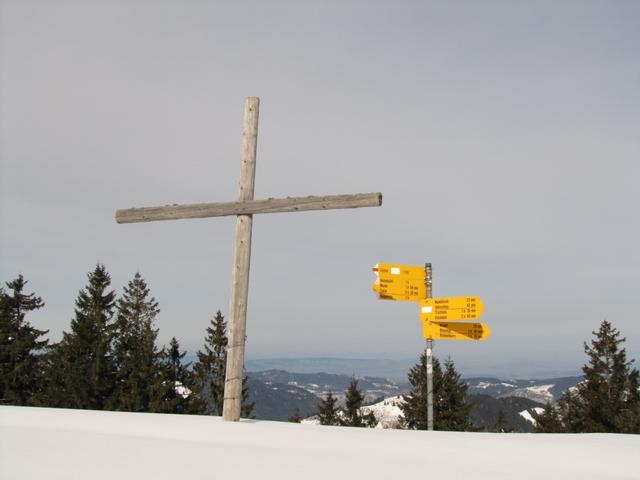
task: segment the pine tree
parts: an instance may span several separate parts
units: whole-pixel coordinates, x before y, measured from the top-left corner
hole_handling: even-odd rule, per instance
[[[198,413],[209,415],[222,415],[225,383],[228,339],[227,334],[227,325],[222,314],[219,310],[211,321],[211,326],[206,328],[207,335],[205,339],[204,351],[197,351],[198,360],[194,367],[193,372],[194,381],[193,386],[198,399],[197,404]],[[249,402],[248,379],[245,373],[242,382],[242,391],[241,410],[240,414],[242,418],[252,418],[255,402]]]
[[[243,378],[242,385],[242,389],[241,396],[242,394],[241,403],[241,418],[255,418],[253,411],[255,407],[255,402],[250,402],[250,395],[248,385],[248,377],[245,372]]]
[[[500,433],[509,433],[513,432],[513,429],[509,423],[506,417],[504,410],[500,409],[498,412],[498,415],[495,424],[493,428],[493,432]]]
[[[191,363],[184,364],[183,360],[187,353],[188,352],[180,352],[180,346],[178,340],[172,336],[166,358],[166,363],[170,373],[170,377],[174,383],[183,383],[187,381],[189,377],[189,368]]]
[[[419,430],[426,430],[428,426],[427,410],[428,406],[426,369],[427,361],[426,353],[422,352],[419,361],[410,371],[408,375],[408,379],[412,387],[410,393],[402,396],[404,401],[401,405],[402,414],[400,418],[400,422],[405,428]],[[433,383],[434,391],[438,391],[440,382],[442,378],[442,372],[440,364],[437,358],[433,357],[432,361],[433,375]],[[434,418],[435,416],[435,395],[433,395],[434,399]]]
[[[104,409],[113,393],[115,385],[115,367],[112,355],[113,324],[112,320],[116,293],[107,290],[112,280],[102,264],[98,264],[92,273],[88,274],[88,286],[80,291],[76,302],[75,317],[71,322],[71,332],[63,332],[63,338],[59,344],[55,345],[51,360],[49,375],[51,379],[48,390],[48,401],[51,406],[84,409]]]
[[[333,396],[331,389],[326,394],[324,399],[321,399],[318,405],[318,417],[321,425],[338,425],[339,423],[337,402],[337,398]]]
[[[205,339],[204,351],[197,351],[198,362],[194,365],[194,390],[203,403],[203,414],[222,416],[224,394],[226,363],[226,356],[228,341],[226,331],[227,325],[222,314],[219,309],[211,322],[211,326],[206,328],[207,335]]]
[[[550,402],[547,402],[542,413],[534,415],[535,423],[534,431],[537,433],[560,433],[565,431],[563,427],[562,421],[558,412]]]
[[[358,389],[358,381],[353,375],[350,384],[348,388],[345,392],[345,407],[343,410],[343,414],[339,420],[340,425],[344,426],[363,427],[373,427],[377,423],[375,417],[372,413],[362,415],[361,410],[364,399],[364,397]]]
[[[302,414],[299,408],[297,407],[296,407],[292,415],[289,419],[288,421],[292,423],[301,423],[301,422],[303,418]]]
[[[589,358],[589,363],[583,366],[584,380],[576,386],[575,390],[566,392],[559,402],[560,415],[565,429],[570,432],[581,432],[640,433],[640,393],[638,389],[639,371],[631,366],[633,361],[627,361],[625,349],[620,346],[625,340],[609,321],[604,320],[597,332],[593,332],[596,338],[589,344],[584,344],[585,352]]]
[[[435,414],[434,429],[438,430],[457,431],[472,431],[476,429],[470,421],[471,404],[468,402],[467,395],[468,385],[461,380],[461,376],[456,370],[453,360],[449,358],[445,362],[445,370],[443,373],[442,379],[438,384],[439,389],[434,391],[434,410]]]
[[[636,369],[632,369],[628,374],[627,392],[623,404],[624,406],[622,411],[620,411],[617,417],[617,424],[618,430],[622,433],[631,433],[640,434],[640,372]]]
[[[475,430],[469,419],[471,407],[466,397],[467,385],[462,382],[452,360],[447,360],[445,364],[445,372],[443,372],[440,363],[434,356],[432,360],[433,374],[433,396],[434,430],[468,431]],[[401,406],[402,414],[399,422],[407,429],[426,430],[428,427],[427,406],[428,396],[427,398],[426,352],[422,352],[419,362],[409,371],[408,378],[412,388],[408,395],[403,395],[404,402]]]
[[[154,386],[160,373],[160,353],[156,346],[158,330],[154,328],[154,320],[159,312],[158,304],[153,297],[149,298],[149,289],[140,274],[136,273],[134,277],[124,289],[123,295],[117,302],[117,319],[115,325],[114,356],[117,369],[117,376],[115,392],[111,404],[112,408],[119,410],[140,412],[149,411],[150,405],[154,392]]]
[[[183,360],[187,352],[181,352],[179,342],[174,336],[170,342],[168,349],[164,348],[160,351],[159,358],[160,362],[159,373],[152,387],[152,396],[149,407],[149,411],[157,413],[177,413],[181,414],[190,413],[197,413],[195,407],[192,393],[188,387],[190,375],[188,368],[190,364],[183,364]]]
[[[39,338],[49,332],[34,328],[26,319],[27,313],[42,308],[44,304],[40,297],[36,297],[34,293],[26,294],[23,290],[27,282],[20,274],[16,279],[11,282],[6,283],[9,293],[0,288],[0,404],[25,405],[37,405],[40,394],[43,388],[45,378],[43,373],[44,363],[44,353],[48,346],[48,340]]]

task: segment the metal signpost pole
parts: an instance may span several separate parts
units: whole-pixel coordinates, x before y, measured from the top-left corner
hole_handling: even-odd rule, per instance
[[[432,431],[434,426],[433,403],[433,359],[432,354],[433,340],[430,338],[426,338],[426,364],[427,386],[427,430]],[[430,263],[425,263],[425,278],[427,298],[432,298],[432,267]]]

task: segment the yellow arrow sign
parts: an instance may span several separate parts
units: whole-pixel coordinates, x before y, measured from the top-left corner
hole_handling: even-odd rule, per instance
[[[449,323],[441,322],[423,322],[423,334],[425,339],[439,339],[462,340],[486,340],[490,335],[491,331],[487,324],[481,323],[471,323],[453,322]]]
[[[467,296],[465,297],[433,298],[426,299],[421,301],[420,316],[421,320],[426,321],[445,321],[468,320],[478,320],[484,311],[484,306],[479,296]]]
[[[392,264],[378,264],[372,268],[378,277],[372,288],[378,295],[379,299],[384,299],[400,301],[409,301],[418,302],[426,297],[426,288],[425,281],[426,275],[424,267]]]

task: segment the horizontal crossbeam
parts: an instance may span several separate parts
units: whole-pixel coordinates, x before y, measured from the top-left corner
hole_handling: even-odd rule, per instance
[[[176,204],[158,207],[149,207],[116,210],[116,223],[133,223],[181,219],[217,217],[221,216],[242,215],[304,211],[354,208],[367,207],[376,207],[382,205],[382,193],[377,193],[352,194],[325,196],[291,197],[279,199],[254,200],[239,202],[185,204],[181,205]]]

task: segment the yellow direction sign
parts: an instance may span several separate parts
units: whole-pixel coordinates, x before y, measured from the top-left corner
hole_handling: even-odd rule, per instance
[[[482,323],[450,322],[452,323],[440,322],[423,322],[423,334],[425,339],[438,339],[461,340],[486,340],[489,336],[491,332],[487,324]]]
[[[468,320],[478,320],[484,311],[484,306],[479,296],[467,296],[465,297],[433,298],[426,299],[421,301],[420,316],[421,320],[426,321],[445,321]]]
[[[426,298],[426,286],[425,284],[426,274],[424,266],[415,266],[391,264],[381,264],[374,265],[373,270],[378,277],[372,288],[378,295],[379,299],[385,299],[389,300],[418,302]]]

